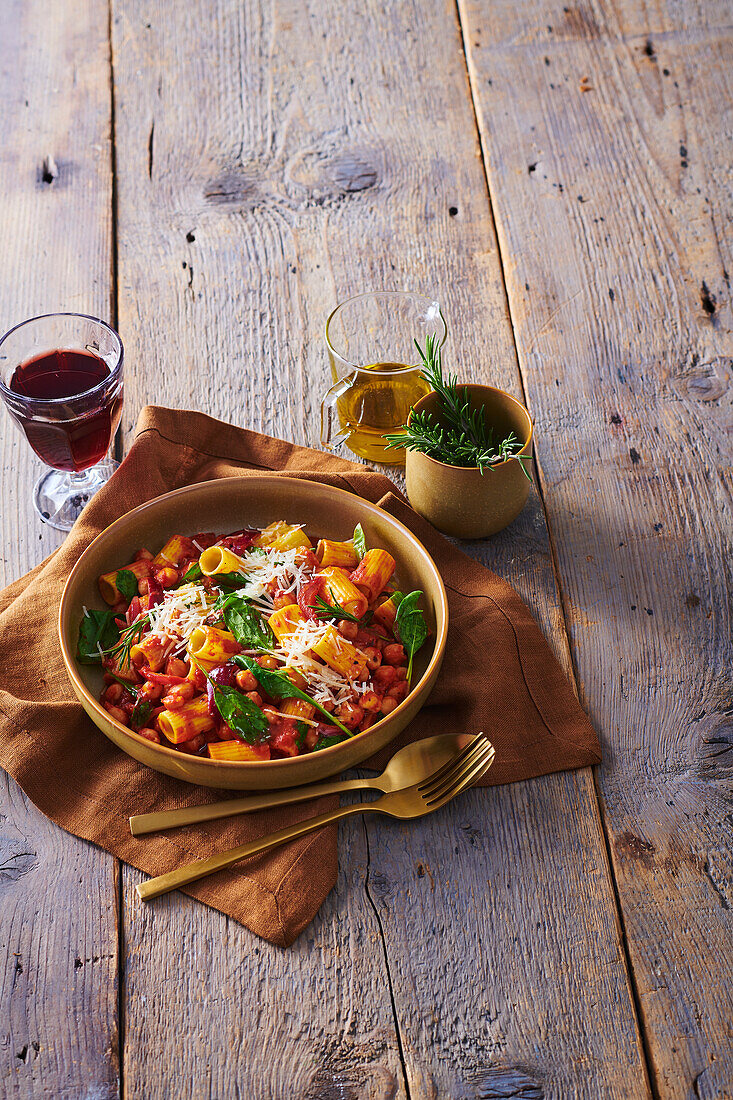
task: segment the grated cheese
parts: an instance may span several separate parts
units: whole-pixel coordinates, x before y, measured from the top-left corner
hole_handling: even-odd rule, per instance
[[[345,676],[313,657],[311,651],[325,636],[331,628],[332,624],[315,622],[306,620],[298,624],[292,633],[284,637],[280,645],[271,651],[285,666],[301,673],[307,682],[308,693],[318,702],[322,704],[330,702],[339,705],[352,699],[356,693],[362,693],[372,689],[362,682],[350,680]]]
[[[217,596],[208,592],[202,585],[192,584],[185,585],[174,591],[168,591],[164,593],[163,601],[145,612],[149,617],[150,629],[147,633],[155,634],[171,639],[165,656],[184,652],[190,637],[195,629],[202,627],[216,600]]]
[[[307,620],[298,624],[295,630],[270,651],[285,668],[299,672],[306,681],[307,691],[316,702],[337,707],[372,689],[369,682],[352,681],[312,655],[312,650],[325,636],[334,624]],[[242,586],[236,590],[267,618],[274,610],[274,600],[268,589],[274,582],[283,593],[293,593],[296,599],[302,587],[313,575],[313,567],[298,559],[302,557],[302,549],[295,548],[287,551],[246,551],[242,556]],[[169,639],[164,657],[184,655],[193,630],[204,626],[219,593],[210,593],[202,584],[189,583],[175,590],[164,592],[162,601],[144,613],[149,616],[150,629],[146,633]]]
[[[296,598],[304,584],[311,578],[312,570],[308,564],[297,559],[302,557],[302,549],[295,548],[284,551],[273,551],[263,554],[260,550],[246,551],[241,557],[244,576],[241,593],[253,602],[262,601],[263,605],[262,610],[274,611],[274,605],[268,588],[275,582],[282,592],[295,594]]]

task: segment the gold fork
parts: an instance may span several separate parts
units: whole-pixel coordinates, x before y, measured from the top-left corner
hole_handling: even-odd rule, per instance
[[[419,818],[440,809],[484,774],[494,761],[494,747],[481,732],[461,753],[430,776],[419,783],[385,795],[374,802],[345,806],[292,825],[258,840],[249,842],[205,859],[199,860],[137,885],[137,891],[142,900],[149,900],[226,868],[247,857],[267,851],[342,819],[359,814],[373,812],[404,820]]]

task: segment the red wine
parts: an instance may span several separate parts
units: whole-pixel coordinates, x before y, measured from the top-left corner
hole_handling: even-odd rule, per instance
[[[67,349],[47,352],[23,363],[16,368],[9,383],[9,389],[29,402],[27,415],[15,408],[14,413],[36,454],[52,468],[69,471],[81,471],[99,462],[108,450],[112,434],[118,425],[122,402],[121,388],[104,386],[98,394],[82,397],[110,376],[109,366],[100,358],[87,350]],[[55,399],[58,403],[52,407],[41,403]]]
[[[106,363],[91,352],[78,350],[58,350],[45,353],[18,366],[13,374],[9,388],[22,396],[43,400],[77,396],[93,388],[108,376],[109,369]]]

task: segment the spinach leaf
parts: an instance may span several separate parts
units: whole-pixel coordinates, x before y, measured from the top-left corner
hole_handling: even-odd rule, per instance
[[[77,646],[77,660],[83,664],[97,664],[102,662],[97,644],[104,650],[112,648],[117,642],[120,636],[120,631],[115,621],[117,613],[107,610],[101,611],[90,608],[85,614],[81,621]]]
[[[232,572],[228,573],[221,573],[213,574],[210,578],[217,587],[228,589],[238,589],[244,587],[247,583],[247,578],[245,574],[237,572]]]
[[[428,634],[423,611],[416,606],[422,591],[416,590],[402,597],[398,604],[395,621],[396,629],[402,643],[408,651],[407,681],[410,682],[414,655],[423,645]]]
[[[276,640],[267,623],[262,616],[245,598],[238,595],[233,594],[224,598],[221,607],[227,629],[233,634],[239,644],[246,648],[254,649],[269,650],[276,644]]]
[[[282,672],[262,668],[257,661],[244,655],[238,655],[233,658],[234,663],[251,671],[264,691],[273,699],[297,698],[307,702],[327,718],[328,722],[335,725],[349,737],[353,734],[334,716],[308,695],[293,684],[291,680]]]
[[[235,688],[216,684],[211,681],[215,704],[225,722],[244,741],[250,744],[259,744],[267,739],[269,724],[266,716],[256,704]]]
[[[138,730],[146,725],[151,713],[153,709],[153,705],[149,700],[140,697],[138,693],[136,702],[130,716],[130,725],[134,728]]]
[[[363,558],[367,551],[367,549],[364,532],[361,524],[359,523],[355,528],[353,538],[353,546],[360,560]]]
[[[306,735],[309,727],[303,720],[296,722],[296,732],[297,730],[296,746],[300,751],[303,749]]]
[[[117,572],[115,581],[117,589],[127,602],[129,604],[134,597],[138,594],[138,582],[134,573],[127,569],[122,569]]]
[[[203,577],[203,573],[198,562],[194,562],[185,573],[181,580],[180,584],[194,582],[199,580]]]
[[[315,744],[313,751],[317,751],[342,742],[346,739],[341,735],[335,734],[333,735],[324,735]]]

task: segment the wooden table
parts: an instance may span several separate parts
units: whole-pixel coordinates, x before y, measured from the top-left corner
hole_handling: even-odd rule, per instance
[[[538,617],[604,741],[603,767],[475,793],[416,826],[357,820],[340,828],[340,881],[315,921],[289,951],[275,949],[218,914],[177,893],[146,907],[136,897],[137,872],[50,824],[5,776],[0,819],[0,1095],[10,1098],[268,1098],[720,1097],[733,1095],[731,780],[733,741],[731,657],[731,326],[733,107],[731,6],[719,0],[488,2],[174,0],[6,0],[0,11],[0,222],[3,257],[0,329],[32,314],[62,309],[94,313],[117,324],[128,351],[123,448],[144,402],[198,408],[239,424],[317,446],[319,400],[327,382],[322,320],[337,300],[365,288],[421,288],[438,295],[450,321],[450,366],[467,379],[493,382],[525,397],[537,421],[538,489],[520,520],[499,537],[466,548],[514,584]],[[32,513],[28,497],[39,467],[7,419],[2,423],[2,557],[7,580],[33,566],[61,540]]]

